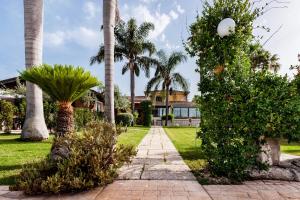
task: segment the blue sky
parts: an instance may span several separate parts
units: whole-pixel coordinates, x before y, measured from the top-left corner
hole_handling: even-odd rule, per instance
[[[104,80],[104,64],[89,66],[89,58],[96,53],[99,46],[103,41],[102,31],[100,33],[100,27],[102,23],[102,3],[98,0],[44,0],[45,7],[44,28],[44,38],[43,59],[44,63],[53,64],[70,64],[83,66],[90,71],[101,80]],[[155,31],[151,33],[150,39],[156,44],[158,49],[164,49],[170,52],[179,50],[184,51],[182,41],[188,37],[188,27],[195,19],[197,12],[201,12],[202,4],[202,0],[120,0],[119,4],[121,16],[124,20],[134,17],[140,22],[145,21],[153,22],[156,27]],[[287,8],[281,9],[273,9],[257,20],[256,24],[262,24],[268,26],[274,31],[282,25],[280,31],[264,46],[270,51],[279,55],[282,66],[280,73],[283,74],[288,73],[291,77],[292,73],[288,69],[291,64],[297,64],[297,54],[300,53],[300,0],[291,0]],[[24,69],[24,61],[23,0],[1,0],[0,13],[0,79],[10,78],[17,75],[20,70]],[[180,65],[177,69],[189,80],[191,93],[190,98],[197,93],[197,84],[199,81],[199,75],[195,71],[196,67],[195,60],[190,58],[187,63]],[[121,69],[122,63],[116,63],[115,76],[116,83],[124,94],[129,94],[129,74],[121,75]],[[136,81],[136,95],[143,95],[147,80],[142,73]],[[271,33],[263,33],[265,36],[263,40],[266,40]],[[263,34],[259,31],[256,31],[257,34]]]

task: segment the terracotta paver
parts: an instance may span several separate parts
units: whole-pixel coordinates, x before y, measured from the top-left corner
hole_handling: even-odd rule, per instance
[[[162,128],[153,126],[138,147],[138,152],[132,163],[121,168],[119,179],[113,183],[104,188],[97,188],[91,191],[73,194],[50,196],[41,196],[29,197],[22,194],[22,192],[10,192],[7,186],[0,186],[0,200],[11,200],[15,199],[38,200],[149,200],[237,200],[300,200],[300,182],[272,181],[247,181],[242,185],[207,185],[203,186],[198,183],[186,164],[184,162],[167,136]],[[294,158],[293,156],[283,155],[284,160]]]

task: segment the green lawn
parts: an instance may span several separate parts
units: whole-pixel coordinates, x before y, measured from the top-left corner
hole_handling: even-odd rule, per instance
[[[19,173],[21,169],[23,164],[47,157],[45,156],[50,152],[53,136],[48,140],[41,142],[25,142],[20,140],[20,135],[12,135],[0,134],[0,185],[8,185],[14,183],[15,176]],[[147,133],[150,128],[140,127],[129,127],[127,132],[120,135],[118,139],[120,144],[130,144],[136,147]]]
[[[202,169],[205,165],[205,160],[203,159],[203,155],[201,151],[201,140],[197,139],[196,141],[196,128],[192,128],[189,127],[185,128],[164,128],[164,129],[171,140],[187,165],[188,165],[193,172],[196,173],[196,170]]]
[[[21,171],[22,165],[28,162],[37,160],[45,157],[49,153],[51,146],[52,140],[52,136],[49,140],[41,142],[24,142],[19,139],[21,137],[18,135],[5,135],[1,134],[0,137],[0,185],[5,185],[14,183],[14,177]]]
[[[149,129],[148,127],[129,127],[127,132],[122,133],[119,137],[118,140],[118,144],[131,145],[133,145],[135,147],[139,146],[138,145],[146,134],[148,133]]]
[[[293,143],[288,143],[285,141],[281,141],[281,152],[283,152],[289,154],[300,156],[300,145],[299,143],[291,142]]]

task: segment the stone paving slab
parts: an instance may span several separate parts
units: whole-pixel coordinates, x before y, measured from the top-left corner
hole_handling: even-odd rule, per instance
[[[145,180],[197,180],[194,176],[190,171],[189,167],[185,164],[178,152],[162,128],[160,127],[155,127],[150,129],[149,133],[145,136],[138,147],[138,152],[136,156],[130,165],[126,165],[122,167],[119,171],[119,179],[132,180],[140,179]]]

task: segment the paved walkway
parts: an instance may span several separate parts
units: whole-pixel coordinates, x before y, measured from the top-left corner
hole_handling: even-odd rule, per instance
[[[0,200],[24,199],[45,200],[103,200],[169,200],[173,199],[184,200],[244,200],[248,199],[265,200],[285,200],[289,199],[300,200],[300,183],[279,181],[254,181],[246,182],[242,185],[215,185],[201,186],[195,179],[169,139],[164,132],[162,128],[154,127],[150,131],[142,141],[138,148],[138,153],[131,164],[120,169],[120,176],[118,180],[104,188],[98,188],[91,191],[81,193],[58,196],[26,197],[20,192],[9,192],[7,186],[0,186]]]

